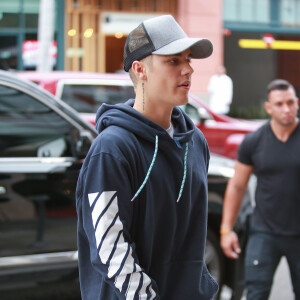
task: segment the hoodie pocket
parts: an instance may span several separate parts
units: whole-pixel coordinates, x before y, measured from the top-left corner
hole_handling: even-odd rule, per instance
[[[157,283],[161,299],[166,300],[187,300],[185,299],[194,300],[211,300],[218,291],[218,284],[209,273],[205,264],[201,261],[174,261],[162,265],[158,267],[159,271],[152,273],[152,277]]]

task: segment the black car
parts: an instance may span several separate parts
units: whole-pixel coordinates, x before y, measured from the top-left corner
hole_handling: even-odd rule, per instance
[[[97,133],[94,127],[82,120],[77,112],[51,94],[35,85],[20,78],[15,74],[0,70],[0,291],[1,299],[67,299],[80,299],[77,264],[75,188],[77,179],[84,157]],[[221,252],[218,233],[221,218],[222,202],[227,181],[233,173],[233,161],[212,155],[209,171],[209,214],[206,259],[209,269],[220,284],[224,283],[233,288],[242,281],[234,280],[239,264],[227,261]]]

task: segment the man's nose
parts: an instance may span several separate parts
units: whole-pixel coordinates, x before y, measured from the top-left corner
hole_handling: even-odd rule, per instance
[[[289,112],[291,109],[290,105],[289,104],[285,104],[283,105],[283,109],[285,112]]]
[[[191,75],[194,71],[194,70],[190,64],[190,63],[187,62],[184,67],[183,70],[183,75]]]

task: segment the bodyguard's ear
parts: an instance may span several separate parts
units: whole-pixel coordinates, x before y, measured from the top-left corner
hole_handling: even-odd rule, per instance
[[[146,80],[147,77],[146,74],[145,64],[141,61],[134,61],[132,64],[132,70],[137,78],[141,80]]]
[[[264,103],[264,107],[267,113],[270,115],[272,111],[271,109],[271,105],[269,101],[265,101]]]

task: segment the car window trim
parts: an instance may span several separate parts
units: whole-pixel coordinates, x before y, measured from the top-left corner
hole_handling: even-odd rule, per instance
[[[125,80],[119,79],[115,80],[107,79],[88,79],[84,78],[82,79],[59,79],[57,82],[56,90],[55,95],[59,98],[61,98],[63,90],[64,85],[95,85],[102,86],[100,85],[118,86],[127,87],[125,86],[132,87],[133,83],[129,80]]]
[[[14,269],[28,267],[37,267],[46,266],[48,269],[50,265],[51,266],[59,265],[62,267],[63,264],[71,265],[77,268],[78,260],[78,251],[68,251],[64,252],[58,252],[42,254],[38,254],[24,255],[7,257],[0,257],[0,276],[3,276],[5,272]]]
[[[51,101],[47,102],[43,99],[41,95],[32,92],[25,87],[21,86],[17,86],[13,83],[1,80],[0,79],[0,84],[14,89],[24,93],[36,99],[57,113],[57,114],[74,127],[81,132],[85,130],[87,130],[77,122],[66,113],[57,106],[51,103]],[[45,97],[51,98],[50,97],[47,91],[42,90],[38,92],[44,93]],[[61,102],[63,103],[57,102],[58,105],[66,106],[66,105],[62,100]],[[56,97],[54,95],[50,94],[52,97]],[[51,100],[53,100],[58,101],[55,98]],[[78,114],[78,112],[74,110],[74,112]],[[80,115],[78,115],[78,118],[80,118]],[[41,89],[43,88],[38,87]]]
[[[16,157],[10,158],[9,156],[4,158],[0,158],[0,162],[1,166],[0,174],[7,173],[51,173],[64,172],[67,168],[71,166],[76,159],[77,158],[69,157],[22,157],[20,158]]]

